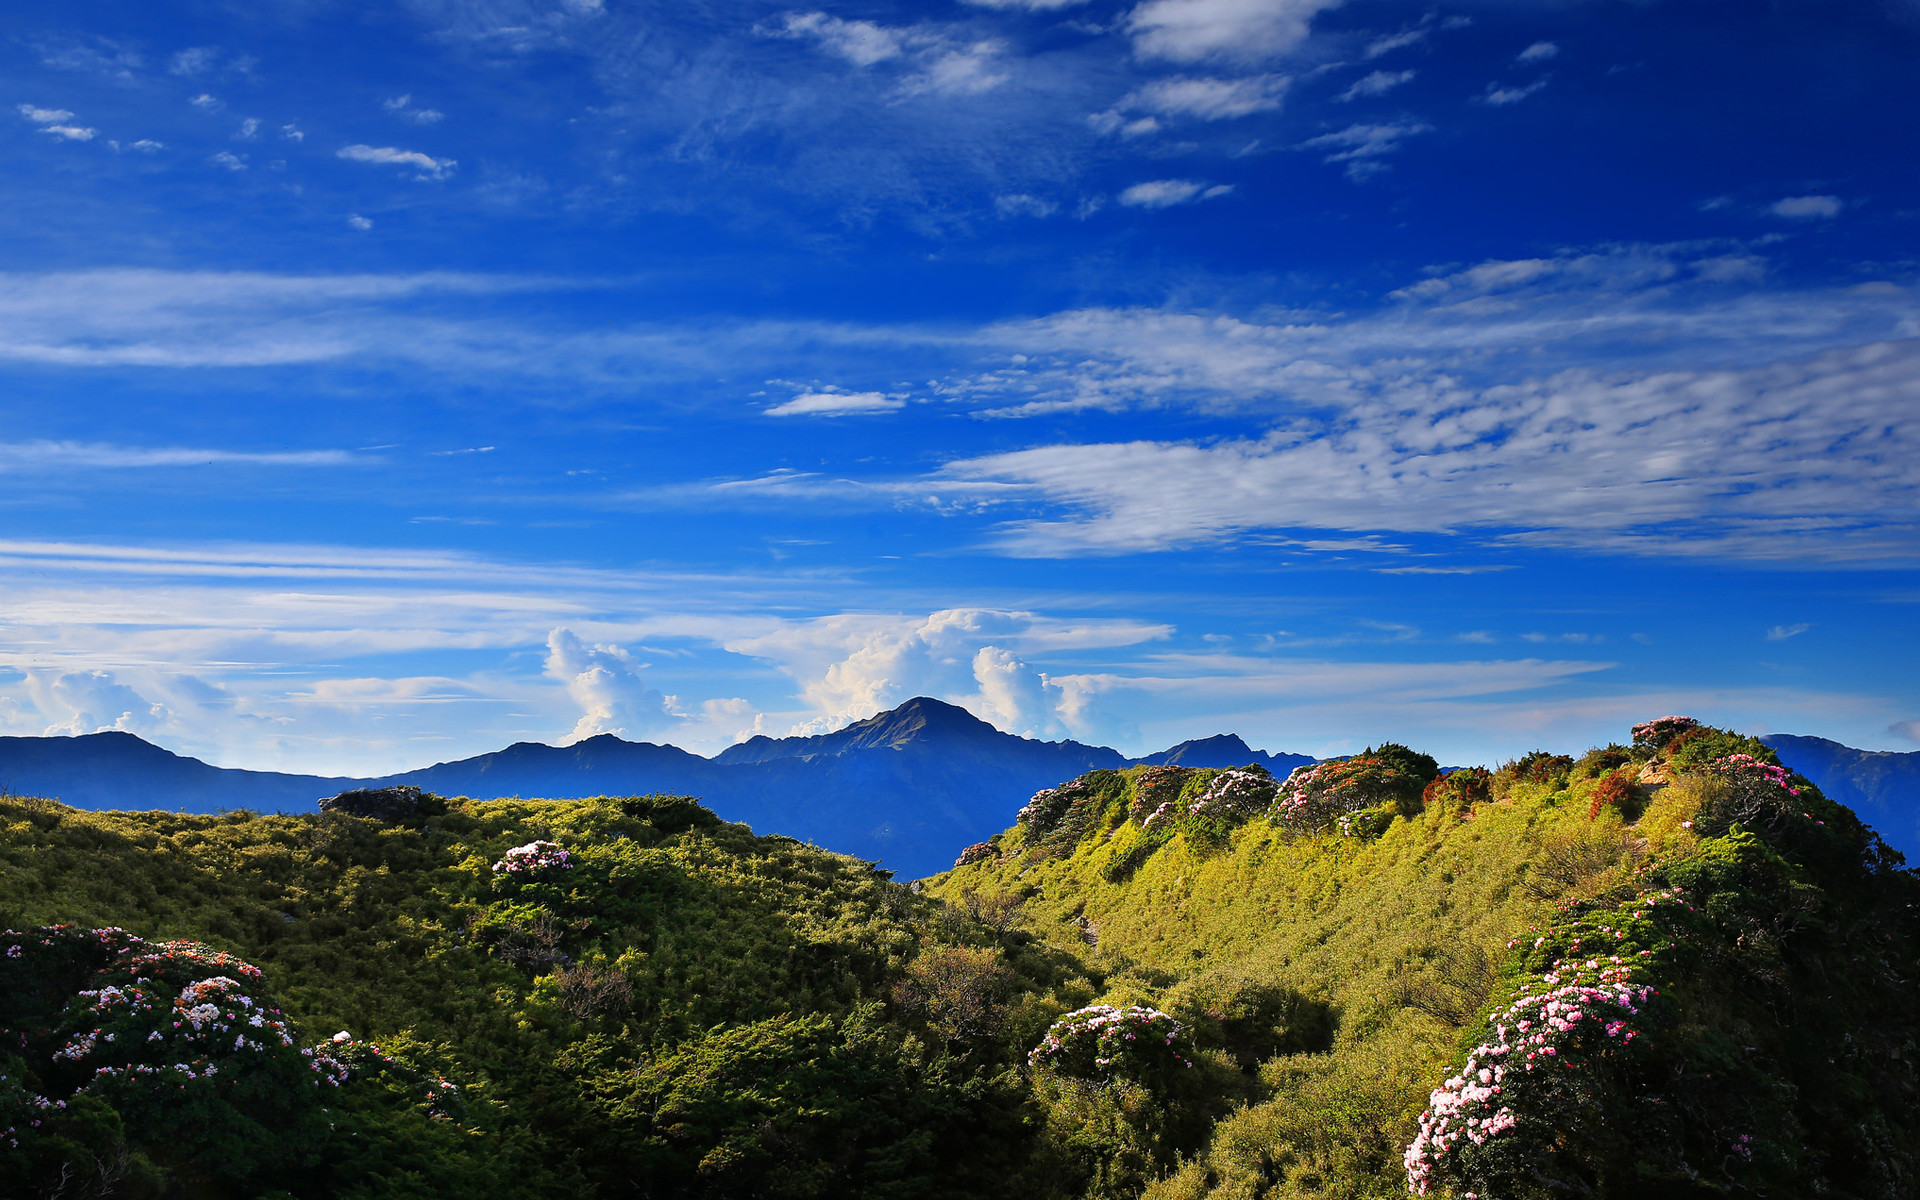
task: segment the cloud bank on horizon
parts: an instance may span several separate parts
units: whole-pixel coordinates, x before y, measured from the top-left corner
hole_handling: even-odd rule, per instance
[[[1656,710],[1901,750],[1920,737],[1920,194],[1894,147],[1920,136],[1920,19],[1901,6],[1689,4],[1422,7],[1391,0],[981,0],[931,6],[706,2],[666,12],[607,0],[436,0],[378,13],[327,2],[254,11],[88,1],[6,17],[9,263],[0,278],[0,461],[11,479],[0,610],[0,735],[128,730],[223,764],[371,775],[535,740],[618,734],[712,751],[754,733],[818,732],[931,693],[1014,732],[1148,749],[1229,729],[1271,749],[1333,754],[1390,736],[1462,762],[1611,739]],[[1845,66],[1845,95],[1809,82]]]

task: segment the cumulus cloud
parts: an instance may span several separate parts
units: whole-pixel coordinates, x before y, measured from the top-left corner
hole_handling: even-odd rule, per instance
[[[965,2],[980,7],[1004,10],[1023,10],[1037,12],[1050,12],[1078,6],[1087,2],[1087,0],[965,0]]]
[[[1069,727],[1067,693],[1028,663],[1034,655],[1081,649],[1130,646],[1168,636],[1168,627],[1121,620],[1064,621],[1022,611],[964,608],[936,611],[924,617],[852,613],[784,623],[771,632],[728,640],[726,650],[770,661],[797,682],[809,711],[817,715],[804,732],[821,732],[879,713],[919,694],[961,705],[1005,731],[1031,736],[1056,736]]]
[[[565,740],[569,743],[606,733],[636,740],[673,723],[666,696],[645,686],[641,666],[628,651],[615,644],[586,644],[568,628],[554,628],[547,637],[546,675],[562,682],[582,714]]]
[[[211,156],[211,161],[232,171],[244,171],[249,168],[245,156],[226,151],[221,151]]]
[[[1815,194],[1783,198],[1769,206],[1766,211],[1775,216],[1794,220],[1828,219],[1839,215],[1844,210],[1844,203],[1836,196]]]
[[[847,392],[824,390],[805,392],[788,401],[765,409],[766,416],[831,416],[891,412],[904,407],[904,399],[877,392]]]
[[[1560,48],[1556,43],[1549,41],[1539,41],[1528,46],[1516,56],[1516,62],[1530,64],[1551,60],[1560,54]]]
[[[1132,37],[1136,53],[1142,57],[1184,63],[1219,61],[1249,63],[1268,60],[1292,50],[1309,36],[1311,20],[1320,12],[1336,6],[1340,0],[1146,0],[1124,18],[1125,28]]]
[[[1127,188],[1118,195],[1119,203],[1126,206],[1154,209],[1163,208],[1224,196],[1233,191],[1232,185],[1213,185],[1191,180],[1159,180],[1144,182]]]
[[[193,76],[205,73],[213,68],[218,56],[218,50],[214,47],[193,47],[176,52],[169,61],[169,73],[179,76]]]
[[[54,718],[43,730],[45,736],[76,736],[108,731],[150,734],[167,723],[169,712],[165,704],[146,698],[130,686],[117,681],[113,672],[104,669],[68,672],[28,671],[29,687],[39,711]]]
[[[188,103],[200,111],[209,113],[217,111],[223,107],[223,102],[209,93],[201,93],[189,99]]]
[[[372,229],[374,221],[356,213],[348,215],[347,222],[350,228],[363,232]]]
[[[351,161],[370,164],[407,166],[417,169],[416,179],[444,179],[456,169],[457,161],[450,158],[436,158],[425,153],[389,147],[376,147],[356,143],[340,149],[336,156]]]
[[[1381,95],[1412,80],[1417,74],[1416,70],[1409,69],[1396,72],[1376,70],[1360,78],[1336,97],[1340,102],[1350,102],[1357,99]]]

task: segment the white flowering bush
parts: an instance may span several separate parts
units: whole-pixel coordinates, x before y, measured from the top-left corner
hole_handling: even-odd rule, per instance
[[[1040,1044],[1029,1053],[1029,1063],[1035,1070],[1076,1079],[1102,1082],[1120,1079],[1149,1080],[1171,1069],[1191,1068],[1192,1043],[1181,1024],[1166,1013],[1144,1006],[1092,1005],[1067,1014],[1056,1021]]]
[[[551,871],[572,869],[575,865],[569,852],[557,844],[549,841],[537,840],[510,849],[492,867],[494,874],[512,877],[533,877]]]

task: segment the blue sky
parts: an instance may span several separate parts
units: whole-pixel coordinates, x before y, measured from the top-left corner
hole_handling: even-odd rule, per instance
[[[0,216],[1,734],[127,730],[219,764],[361,775],[604,731],[712,752],[752,732],[822,731],[923,693],[961,702],[1008,731],[1146,750],[1230,729],[1269,749],[1332,755],[1392,737],[1461,763],[1623,739],[1630,722],[1668,713],[1904,751],[1920,740],[1920,3],[1404,3],[1313,0],[984,0],[906,5],[479,0],[76,3],[4,17]]]

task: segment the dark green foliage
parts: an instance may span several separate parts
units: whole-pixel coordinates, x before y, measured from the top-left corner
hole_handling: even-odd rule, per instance
[[[69,917],[85,924],[41,957],[1,960],[0,1027],[29,1033],[28,1057],[0,1083],[0,1105],[32,1106],[32,1096],[64,1088],[46,1057],[64,1011],[120,943],[90,930],[120,924],[148,938],[189,935],[218,947],[173,986],[255,965],[307,1038],[351,1030],[350,1080],[305,1117],[286,1106],[299,1092],[288,1079],[255,1072],[243,1103],[216,1111],[142,1087],[61,1110],[34,1128],[45,1171],[110,1175],[159,1195],[428,1196],[917,1195],[973,1178],[968,1164],[1009,1164],[1030,1141],[1018,1104],[995,1079],[1024,1048],[999,1043],[1000,1021],[1032,1038],[1033,1019],[995,999],[965,1062],[932,1054],[884,1008],[912,957],[936,928],[976,941],[988,961],[1018,941],[893,883],[870,865],[724,823],[685,797],[453,803],[419,827],[326,812],[310,818],[81,812],[43,801],[0,798],[0,910],[18,926]],[[492,869],[509,848],[535,840],[564,846],[572,865],[519,875]],[[990,967],[998,989],[1030,995],[1059,979],[1051,959],[1024,953],[1017,969]],[[609,1107],[683,1106],[679,1134],[612,1119]],[[35,1175],[0,1181],[0,1195],[41,1194]],[[995,1195],[1010,1173],[1000,1177],[955,1194]],[[731,1079],[767,1101],[764,1112],[744,1104]]]

